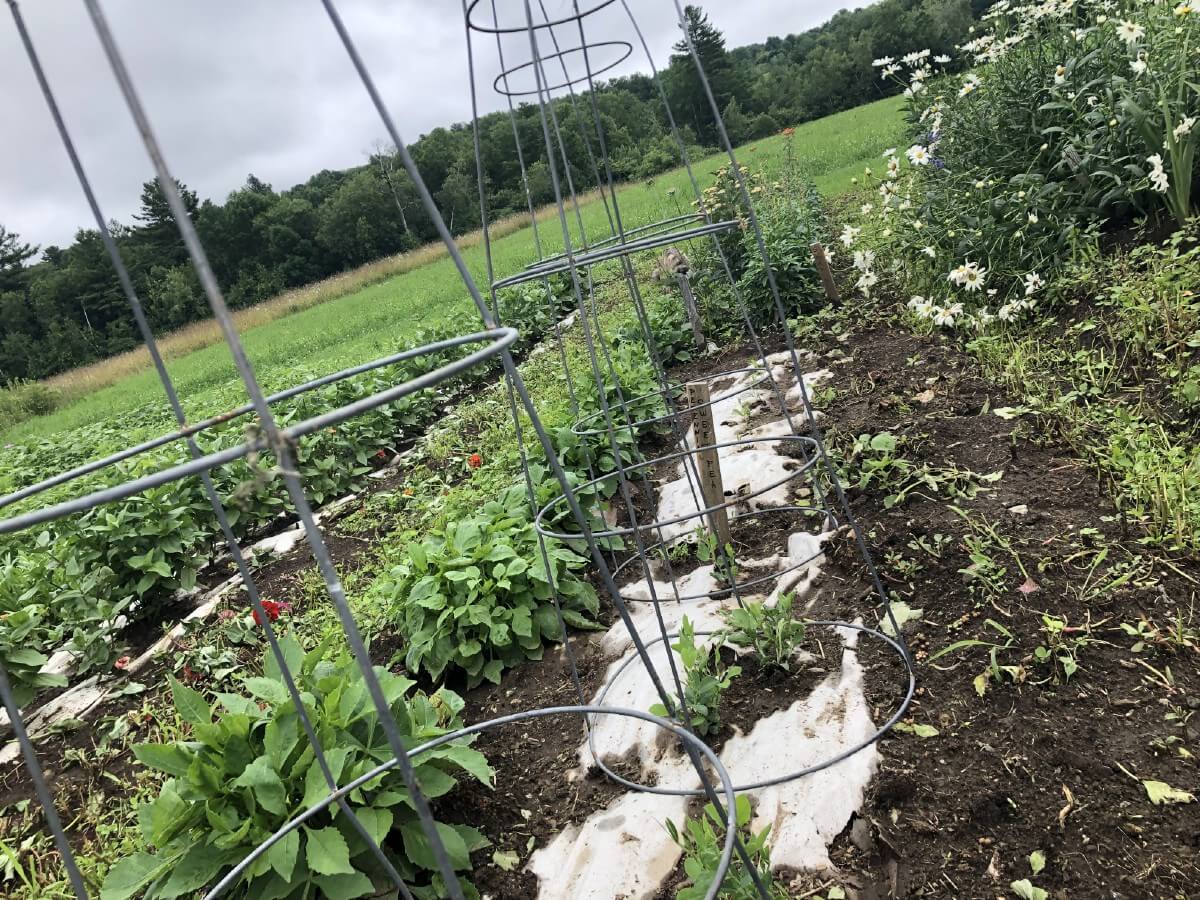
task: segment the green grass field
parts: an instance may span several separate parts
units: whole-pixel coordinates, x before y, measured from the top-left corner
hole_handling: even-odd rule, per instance
[[[449,258],[442,258],[413,271],[244,332],[243,341],[264,385],[271,391],[288,386],[280,380],[297,367],[317,373],[331,372],[394,352],[420,327],[458,320],[464,333],[480,326],[459,277]],[[792,137],[777,136],[747,144],[739,152],[739,160],[770,177],[784,172],[792,155],[799,172],[813,180],[823,195],[833,196],[847,191],[866,165],[873,165],[882,147],[899,141],[904,128],[899,99],[888,99],[799,126]],[[23,422],[0,435],[7,442],[50,435],[145,408],[143,430],[161,431],[167,420],[161,389],[153,371],[148,369],[97,391],[44,417]],[[190,418],[214,414],[228,404],[235,375],[228,352],[220,343],[168,362]],[[652,182],[626,185],[619,193],[622,216],[627,228],[690,211],[691,188],[682,169],[656,177]],[[499,277],[519,270],[535,258],[532,228],[524,228],[493,243],[494,264]],[[609,233],[603,205],[595,200],[581,210],[590,237]],[[541,238],[548,253],[562,248],[561,226],[553,219],[541,224]],[[475,278],[482,284],[486,278],[483,248],[476,245],[463,253]],[[725,157],[713,156],[693,166],[704,187]],[[162,415],[151,411],[163,402]]]

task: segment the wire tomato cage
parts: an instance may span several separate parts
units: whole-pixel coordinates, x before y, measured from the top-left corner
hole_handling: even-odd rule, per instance
[[[626,779],[593,751],[593,762],[607,777],[633,791],[703,797],[715,807],[723,845],[706,897],[715,898],[736,858],[760,897],[770,897],[739,835],[735,810],[737,793],[804,778],[872,745],[898,721],[912,701],[914,666],[825,447],[754,206],[678,1],[673,6],[746,214],[739,219],[714,219],[706,207],[698,175],[639,23],[626,0],[573,1],[570,12],[550,14],[542,1],[464,0],[462,7],[470,82],[477,181],[487,273],[482,289],[471,275],[334,0],[319,0],[471,298],[482,327],[320,377],[269,395],[264,392],[99,0],[83,1],[249,401],[201,422],[190,423],[117,243],[109,229],[16,0],[5,1],[162,387],[176,427],[164,434],[70,469],[0,498],[0,509],[17,508],[0,522],[0,535],[22,531],[187,479],[198,479],[243,586],[328,792],[320,802],[289,818],[244,858],[223,868],[205,897],[228,895],[273,846],[316,816],[336,806],[360,837],[399,897],[415,896],[390,848],[357,816],[347,798],[387,770],[399,772],[447,897],[462,900],[467,896],[415,770],[423,753],[507,725],[553,716],[577,717],[589,749],[598,722],[621,719],[672,737],[694,774],[696,787],[673,789]],[[419,746],[407,746],[371,661],[295,461],[306,436],[498,363],[522,460],[529,508],[545,566],[555,541],[583,551],[633,650],[589,698],[554,590],[555,607],[577,703],[526,710],[460,728]],[[872,581],[877,608],[890,624],[890,635],[855,622],[811,621],[813,627],[863,635],[899,660],[904,673],[891,714],[868,738],[825,761],[742,785],[690,726],[679,660],[665,648],[679,633],[667,624],[674,611],[714,602],[738,604],[820,564],[819,547],[789,558],[779,569],[690,592],[670,553],[697,527],[727,519],[736,534],[771,518],[807,523],[822,539],[840,527],[852,533]],[[388,743],[391,760],[342,784],[313,724],[230,513],[211,476],[220,467],[270,453]],[[711,247],[752,351],[753,363],[682,381],[673,378],[655,336],[636,268],[649,252],[685,245]],[[597,77],[634,58],[648,69],[698,210],[649,222],[625,222],[596,93]],[[571,433],[608,451],[613,465],[604,471],[593,453],[583,482],[568,475],[511,353],[519,331],[504,324],[505,290],[522,285],[541,286],[554,319],[552,335],[576,416]],[[486,56],[499,72],[490,86],[507,104],[537,258],[518,271],[500,276],[494,267],[481,146],[477,63]],[[626,397],[596,294],[608,288],[615,268],[659,388]],[[78,898],[90,897],[8,676],[0,664],[0,696],[71,887]],[[750,239],[765,267],[782,353],[767,354],[720,238],[736,234]],[[286,402],[367,372],[394,373],[396,384],[283,427],[278,412]],[[529,189],[528,144],[522,144],[514,98],[531,98],[537,114],[537,153],[548,159],[558,236],[546,237]],[[777,434],[702,440],[698,428],[736,397],[758,396],[780,416]],[[713,468],[726,468],[744,452],[777,456],[778,477],[726,498],[708,495]],[[588,371],[582,377],[569,366],[551,278],[566,279]],[[186,448],[187,460],[97,488],[93,482],[128,461],[176,444]],[[605,703],[617,683],[637,672],[648,681],[668,716]],[[667,472],[685,505],[671,514],[649,513],[634,500]],[[559,494],[539,505],[528,468],[533,453],[544,455]],[[249,423],[244,441],[207,451],[197,439],[238,418]],[[584,189],[598,192],[608,233],[588,235],[582,211]],[[658,431],[678,449],[647,456],[640,437]],[[699,382],[717,395],[684,406],[680,394]],[[580,169],[568,159],[567,139],[581,141],[588,164]],[[629,40],[595,40],[587,34],[602,22]],[[597,399],[599,411],[584,411],[578,401],[584,390]],[[750,506],[781,491],[786,502]],[[606,505],[593,500],[599,488],[612,488]],[[650,602],[649,626],[633,605]],[[82,495],[59,500],[63,490],[82,485]],[[630,587],[641,571],[645,591]],[[525,426],[537,444],[526,446]]]

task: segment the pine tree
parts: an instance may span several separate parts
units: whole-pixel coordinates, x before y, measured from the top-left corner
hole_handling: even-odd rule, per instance
[[[30,244],[21,242],[18,234],[6,230],[3,225],[0,225],[0,292],[19,290],[23,285],[25,262],[37,252],[37,248]]]
[[[680,26],[685,28],[718,107],[724,110],[737,92],[738,78],[737,71],[726,49],[724,35],[710,22],[699,6],[689,5],[684,8],[684,21]],[[718,135],[711,105],[685,38],[673,45],[676,52],[671,61],[671,79],[682,108],[687,110],[700,140],[709,145],[717,143]]]

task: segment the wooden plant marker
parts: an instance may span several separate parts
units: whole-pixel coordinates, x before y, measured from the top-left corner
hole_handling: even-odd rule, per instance
[[[810,245],[824,289],[827,298],[833,306],[841,306],[841,300],[825,250],[821,243],[817,242]]]
[[[696,448],[702,448],[695,455],[704,507],[720,506],[726,502],[718,450],[712,446],[716,441],[714,421],[712,414],[710,388],[708,382],[693,382],[686,385],[687,402],[692,414],[692,427]],[[709,514],[710,526],[718,541],[719,552],[723,555],[726,548],[732,545],[727,509],[722,507]]]

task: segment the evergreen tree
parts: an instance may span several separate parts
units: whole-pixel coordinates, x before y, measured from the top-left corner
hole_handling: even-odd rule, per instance
[[[707,15],[697,6],[689,5],[684,8],[684,20],[681,24],[691,39],[691,49],[687,37],[674,44],[676,55],[672,57],[669,77],[674,86],[673,97],[688,114],[699,138],[705,144],[717,144],[717,131],[711,105],[695,63],[698,59],[718,108],[724,110],[737,91],[739,78],[725,45],[724,35],[708,21]],[[688,50],[694,49],[695,60]]]
[[[3,225],[0,225],[0,292],[15,291],[23,287],[26,271],[24,262],[36,254],[37,248],[27,243],[22,243],[18,234],[6,230]]]

